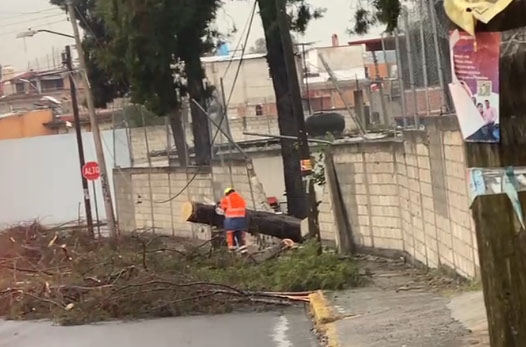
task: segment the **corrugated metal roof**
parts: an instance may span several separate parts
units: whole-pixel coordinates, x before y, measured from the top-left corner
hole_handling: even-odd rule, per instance
[[[235,61],[239,61],[241,59],[241,55],[238,55],[233,57],[231,53],[231,55],[221,56],[219,56],[201,57],[201,61],[204,63],[221,62],[227,62],[231,60]],[[245,54],[243,58],[243,60],[244,60],[264,58],[268,55],[265,53],[253,53],[251,54]]]

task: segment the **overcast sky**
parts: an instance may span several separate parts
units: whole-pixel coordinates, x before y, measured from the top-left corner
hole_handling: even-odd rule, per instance
[[[72,34],[71,25],[67,20],[66,15],[58,8],[49,4],[49,0],[0,0],[0,41],[2,45],[0,52],[0,65],[13,65],[16,71],[25,71],[29,64],[32,68],[36,68],[38,59],[38,68],[44,68],[53,63],[52,52],[60,52],[64,46],[71,43],[71,39],[44,33],[40,33],[33,38],[17,39],[16,34],[25,31],[29,28],[38,29],[47,29]],[[306,34],[297,39],[304,42],[315,42],[318,46],[330,45],[332,33],[338,34],[341,44],[345,44],[351,38],[347,31],[351,24],[352,12],[351,4],[354,0],[310,0],[314,6],[323,7],[327,9],[323,19],[312,22]],[[238,41],[250,13],[253,2],[249,0],[226,0],[223,8],[219,10],[217,18],[217,26],[223,33],[233,29],[234,22],[239,31],[230,38],[232,49]],[[264,36],[260,18],[256,16],[249,41],[251,46],[256,39]]]

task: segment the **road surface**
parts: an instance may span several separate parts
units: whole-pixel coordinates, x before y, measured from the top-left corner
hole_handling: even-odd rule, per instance
[[[152,346],[159,347],[281,347],[314,347],[318,346],[315,338],[311,332],[311,323],[302,309],[298,308],[279,312],[242,313],[208,316],[183,317],[127,322],[111,322],[84,326],[60,327],[44,321],[36,322],[0,321],[0,347],[115,347],[119,346],[134,347]]]

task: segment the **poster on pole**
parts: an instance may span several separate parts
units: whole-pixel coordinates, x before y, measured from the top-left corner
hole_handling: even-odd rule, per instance
[[[500,142],[500,130],[499,125],[500,121],[499,108],[499,69],[500,47],[501,38],[500,33],[489,32],[485,33],[478,33],[474,36],[456,29],[450,35],[450,52],[452,71],[452,82],[449,87],[457,115],[463,137],[468,142],[484,142],[495,143]]]

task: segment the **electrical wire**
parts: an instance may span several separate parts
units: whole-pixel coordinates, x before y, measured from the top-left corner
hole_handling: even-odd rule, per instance
[[[255,1],[253,9],[250,17],[249,24],[245,39],[245,43],[241,53],[241,55],[237,69],[230,92],[228,99],[228,101],[225,101],[226,105],[224,105],[225,109],[228,109],[233,92],[237,82],[244,58],[245,53],[248,40],[249,39],[252,26],[256,11],[256,7],[257,1]],[[199,166],[195,173],[190,179],[184,187],[176,194],[168,199],[160,201],[152,201],[158,204],[163,204],[172,201],[178,197],[185,192],[192,183],[197,177],[201,170]],[[211,144],[212,148],[220,132],[221,127],[224,121],[226,115],[226,111],[218,125],[215,133],[212,139]],[[231,60],[233,60],[233,56]]]
[[[48,12],[59,10],[61,9],[59,8],[53,7],[51,8],[43,9],[43,10],[24,12],[16,12],[2,11],[2,13],[0,13],[0,17],[6,17],[15,18],[24,16],[28,16],[36,14],[42,14]]]
[[[228,73],[234,59],[235,52],[237,51],[243,39],[243,37],[248,28],[252,25],[252,20],[253,22],[254,15],[252,14],[247,20],[245,24],[244,28],[236,45],[234,49],[234,51],[232,51],[232,56],[223,75],[224,79]],[[255,13],[257,6],[257,1],[255,0],[253,6],[252,13]]]
[[[36,18],[28,19],[22,21],[14,22],[3,24],[1,25],[2,27],[3,28],[16,25],[28,23],[32,23],[36,21],[39,21],[45,19],[58,17],[62,17],[65,15],[62,13],[58,13],[56,14],[48,15]]]
[[[250,18],[249,25],[242,50],[241,55],[236,73],[234,79],[230,92],[228,99],[226,102],[225,109],[228,109],[236,84],[242,65],[247,47],[247,45],[250,35],[254,18],[255,17],[257,1],[254,1],[254,5]],[[221,119],[220,126],[222,124],[224,117]],[[232,59],[234,59],[234,55],[233,54]]]
[[[237,82],[246,51],[247,45],[256,11],[257,5],[257,1],[254,1],[254,5],[250,17],[248,21],[248,26],[243,48],[236,73],[229,96],[228,100],[225,106],[225,110],[227,109],[234,91],[235,86]],[[193,176],[189,179],[184,187],[177,193],[169,198],[165,200],[156,201],[152,201],[152,203],[160,204],[164,204],[174,200],[181,195],[186,191],[201,172],[201,167],[197,167],[197,169]],[[99,47],[101,47],[101,44],[94,33],[90,25],[76,6],[74,6],[75,11],[80,19],[84,24],[87,31],[94,37],[96,42]],[[216,140],[225,117],[222,118],[214,135],[211,142],[212,147]],[[232,56],[231,61],[234,61],[234,56]],[[128,183],[131,185],[131,182]]]

